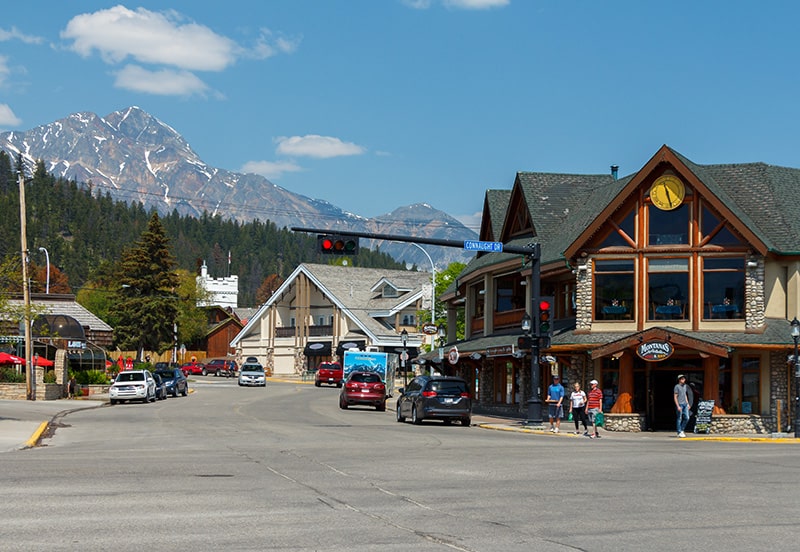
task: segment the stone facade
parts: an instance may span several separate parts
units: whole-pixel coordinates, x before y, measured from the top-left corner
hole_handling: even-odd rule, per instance
[[[576,331],[587,332],[591,330],[593,318],[592,309],[593,300],[592,297],[592,289],[593,283],[591,267],[591,263],[589,259],[584,259],[576,270]]]
[[[747,267],[745,275],[745,296],[744,300],[745,320],[745,326],[746,330],[753,330],[761,328],[765,325],[765,310],[766,306],[765,289],[765,278],[764,259],[760,257],[749,257],[747,260]],[[751,267],[754,263],[755,267]]]

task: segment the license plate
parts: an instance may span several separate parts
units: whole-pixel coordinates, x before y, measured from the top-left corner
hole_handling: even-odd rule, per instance
[[[443,403],[448,404],[450,404],[454,403],[454,399],[452,398],[444,398],[443,401]]]

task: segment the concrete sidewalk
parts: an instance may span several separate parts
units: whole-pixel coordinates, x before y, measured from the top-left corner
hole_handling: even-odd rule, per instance
[[[34,446],[51,421],[57,416],[83,409],[99,407],[107,403],[107,399],[63,399],[51,401],[34,401],[0,400],[0,453],[26,448]]]

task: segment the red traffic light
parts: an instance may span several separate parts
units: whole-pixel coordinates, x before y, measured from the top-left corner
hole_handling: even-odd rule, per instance
[[[323,254],[344,255],[354,255],[358,253],[358,238],[342,236],[333,234],[335,235],[318,235],[318,252]]]
[[[551,307],[550,302],[545,300],[541,300],[539,303],[539,309],[540,311],[549,310]]]

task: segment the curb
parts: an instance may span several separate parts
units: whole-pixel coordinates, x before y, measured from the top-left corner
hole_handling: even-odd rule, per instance
[[[42,422],[38,428],[27,441],[23,444],[22,448],[31,448],[35,447],[42,435],[46,430],[50,422]]]

